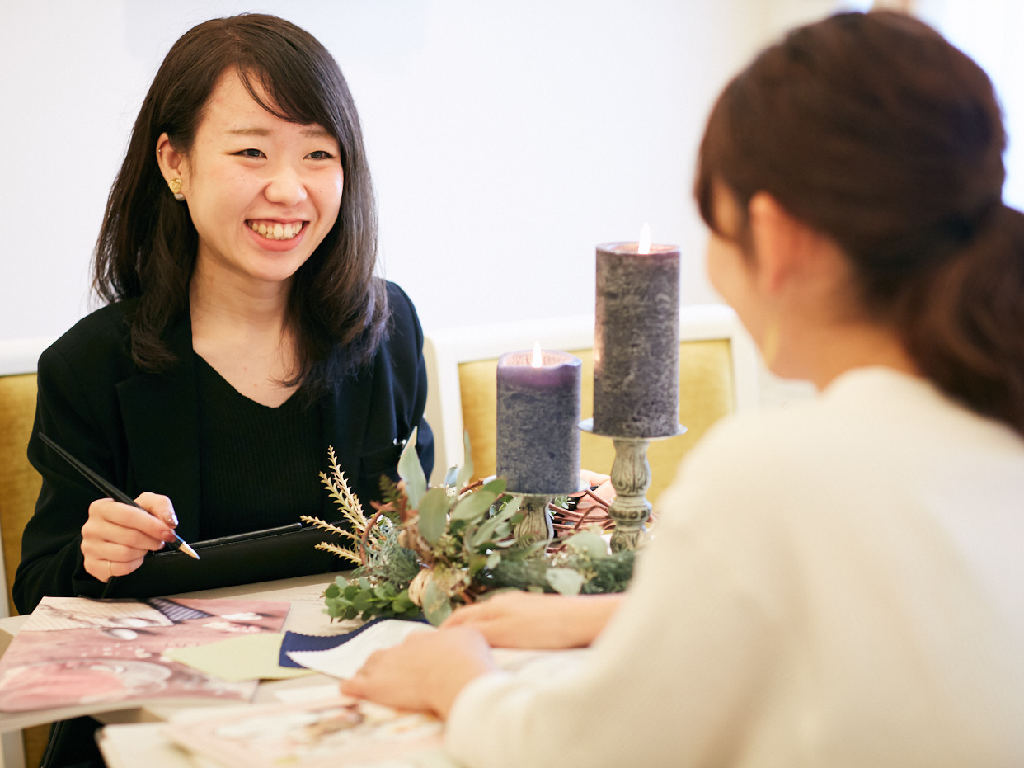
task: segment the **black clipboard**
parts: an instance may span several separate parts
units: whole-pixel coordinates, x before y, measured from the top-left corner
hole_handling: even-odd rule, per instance
[[[267,581],[345,569],[348,565],[335,555],[315,548],[317,543],[331,540],[331,534],[309,524],[297,523],[278,527],[200,541],[190,544],[200,557],[197,561],[176,550],[163,550],[147,556],[140,568],[127,576],[111,578],[103,594],[103,598],[128,597],[150,597]]]

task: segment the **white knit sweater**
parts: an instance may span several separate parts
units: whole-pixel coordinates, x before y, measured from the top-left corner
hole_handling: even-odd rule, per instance
[[[447,727],[446,746],[452,756],[471,766],[697,766],[958,767],[1024,766],[1024,440],[1008,429],[955,405],[924,381],[878,367],[845,373],[816,400],[776,412],[739,417],[712,431],[686,461],[672,489],[661,499],[656,536],[644,553],[628,599],[583,662],[552,676],[491,674],[473,682],[458,696]]]

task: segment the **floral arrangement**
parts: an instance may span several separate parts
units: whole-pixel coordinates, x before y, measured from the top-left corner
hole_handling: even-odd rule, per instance
[[[339,576],[325,591],[326,612],[333,618],[414,617],[422,614],[434,625],[440,624],[457,605],[473,602],[485,592],[508,588],[569,594],[616,592],[626,589],[633,572],[634,551],[610,552],[598,529],[588,526],[556,542],[519,543],[512,532],[522,516],[520,495],[506,494],[504,478],[470,484],[473,471],[468,436],[465,441],[466,464],[449,470],[442,486],[429,488],[415,450],[415,431],[404,449],[398,464],[401,485],[382,477],[383,503],[373,503],[373,513],[367,514],[338,465],[333,447],[328,450],[330,474],[321,472],[320,479],[340,511],[342,519],[337,525],[303,515],[302,520],[332,534],[335,540],[316,544],[357,567],[351,574]]]

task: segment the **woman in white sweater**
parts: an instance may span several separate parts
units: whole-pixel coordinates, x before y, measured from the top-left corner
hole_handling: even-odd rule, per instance
[[[815,381],[820,397],[797,407],[733,419],[717,427],[692,453],[661,503],[656,534],[640,559],[633,586],[623,599],[524,595],[502,597],[457,612],[444,629],[375,655],[343,690],[393,705],[435,711],[448,720],[446,742],[452,756],[471,766],[695,765],[780,766],[1024,766],[1024,349],[1024,216],[1002,204],[1004,131],[992,86],[983,71],[929,27],[904,15],[881,12],[839,15],[796,30],[762,53],[726,87],[711,113],[700,152],[695,197],[712,234],[707,266],[713,283],[746,324],[773,372]],[[577,663],[555,672],[508,674],[494,671],[488,645],[587,646],[594,648]]]

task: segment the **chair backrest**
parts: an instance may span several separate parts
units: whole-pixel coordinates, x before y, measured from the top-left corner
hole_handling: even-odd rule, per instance
[[[0,617],[15,612],[10,596],[10,585],[20,559],[22,531],[32,514],[42,480],[26,458],[26,448],[33,424],[36,398],[36,365],[39,353],[50,343],[51,339],[25,339],[0,342],[0,541],[0,587],[5,598],[0,600]],[[48,726],[42,725],[27,729],[23,732],[11,731],[0,735],[0,767],[11,768],[39,764],[47,744]]]
[[[435,432],[435,468],[431,481],[439,483],[447,467],[463,461],[463,431],[469,432],[475,475],[482,478],[495,473],[496,372],[497,358],[504,352],[531,348],[535,340],[544,348],[568,351],[582,360],[581,419],[593,414],[593,315],[587,315],[534,322],[471,327],[429,333],[424,345],[429,384],[426,416]],[[647,450],[653,478],[647,497],[653,502],[672,480],[680,459],[716,420],[735,410],[756,405],[758,398],[758,364],[755,350],[731,309],[722,305],[695,305],[680,309],[680,422],[689,429],[683,436],[652,442]],[[615,455],[611,439],[583,432],[581,436],[581,464],[592,471],[608,473]]]
[[[0,602],[0,617],[15,613],[10,597],[10,587],[21,555],[21,535],[26,523],[33,513],[42,480],[26,458],[26,449],[33,425],[36,399],[36,365],[39,353],[50,343],[51,339],[26,339],[0,342],[0,539],[2,543],[0,550],[0,585],[7,600]]]

